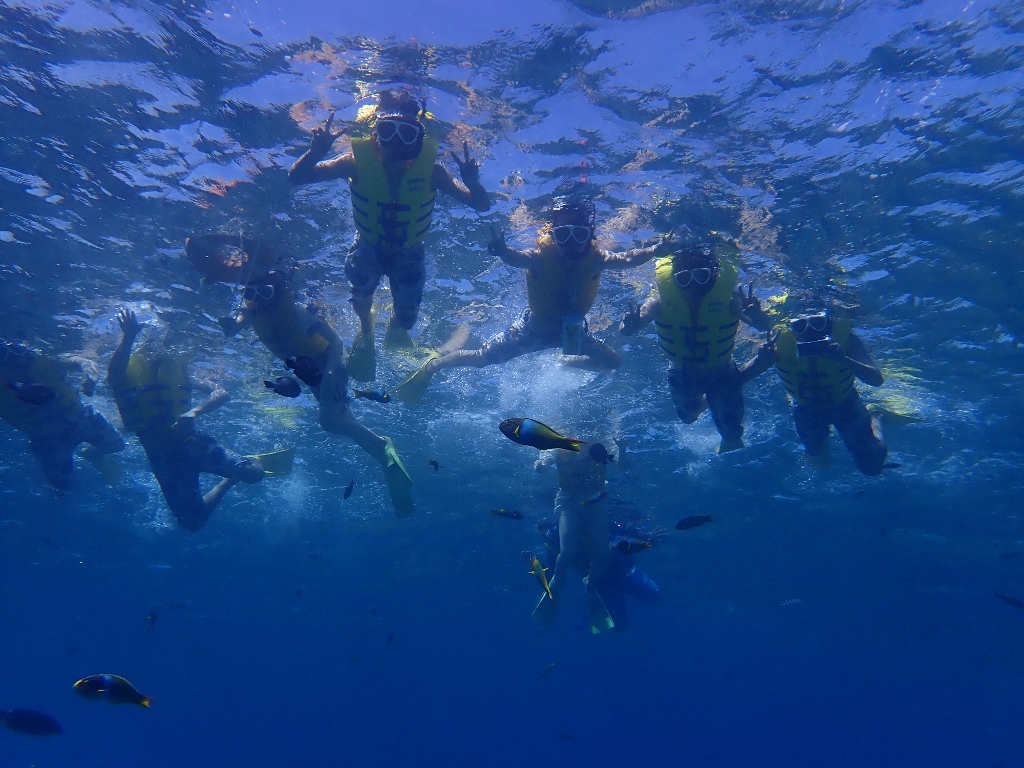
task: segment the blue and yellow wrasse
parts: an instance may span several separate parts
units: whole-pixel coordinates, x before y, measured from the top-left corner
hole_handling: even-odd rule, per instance
[[[86,677],[76,682],[73,689],[81,695],[90,699],[102,699],[114,704],[130,703],[149,708],[152,700],[140,692],[126,679],[117,675],[107,674],[99,674]]]
[[[586,442],[561,435],[543,423],[529,418],[512,418],[499,423],[499,429],[507,438],[519,444],[531,446],[543,450],[555,448],[580,452],[580,446]]]

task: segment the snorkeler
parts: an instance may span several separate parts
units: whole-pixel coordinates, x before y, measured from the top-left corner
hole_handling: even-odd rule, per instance
[[[737,267],[729,260],[720,258],[710,244],[682,249],[670,257],[659,259],[656,265],[657,293],[650,296],[639,309],[630,311],[619,324],[622,335],[631,335],[654,319],[660,345],[669,360],[668,382],[676,412],[683,423],[693,423],[708,409],[721,438],[719,453],[742,448],[744,403],[741,386],[772,366],[773,359],[765,344],[755,357],[738,367],[732,356],[740,320],[765,332],[772,324],[750,287],[748,293],[737,287]]]
[[[242,307],[232,315],[221,319],[221,325],[227,335],[232,336],[249,324],[260,340],[274,356],[282,360],[309,386],[319,403],[320,426],[327,431],[350,438],[381,465],[396,513],[403,518],[414,513],[414,506],[410,494],[412,481],[394,448],[391,438],[377,435],[357,420],[349,408],[348,377],[343,359],[344,346],[333,327],[321,317],[316,306],[311,303],[300,305],[285,273],[278,270],[250,278],[244,287]]]
[[[544,454],[535,463],[536,471],[544,471],[552,462],[557,470],[559,486],[555,499],[555,511],[558,516],[559,545],[553,573],[549,581],[550,592],[542,595],[533,613],[534,619],[548,626],[555,624],[561,593],[571,570],[583,577],[588,618],[592,634],[597,634],[615,627],[615,622],[598,589],[613,559],[609,541],[609,523],[605,506],[607,469],[615,455],[594,450],[578,452],[555,449]]]
[[[68,384],[57,363],[49,357],[20,344],[0,340],[0,418],[28,436],[30,449],[50,484],[59,491],[69,490],[73,483],[73,455],[77,447],[83,443],[89,444],[84,456],[94,462],[100,470],[104,470],[103,459],[109,454],[123,450],[125,444],[114,428],[101,415],[82,403],[78,392]]]
[[[831,424],[835,426],[861,472],[868,475],[879,475],[884,468],[887,451],[879,416],[869,414],[855,386],[855,378],[875,387],[883,385],[883,375],[858,336],[852,332],[850,320],[824,311],[799,316],[782,325],[771,345],[780,377],[793,402],[793,419],[798,434],[809,456],[820,456],[827,445]]]
[[[201,529],[226,493],[239,481],[251,484],[260,482],[265,474],[263,466],[255,459],[240,456],[223,448],[211,437],[195,429],[195,418],[223,406],[230,397],[225,390],[216,388],[209,398],[195,407],[191,407],[193,385],[180,361],[168,352],[149,350],[131,351],[142,328],[133,311],[122,309],[116,315],[123,337],[111,359],[107,377],[125,427],[137,435],[170,510],[181,526],[193,532]],[[225,478],[204,495],[199,488],[199,473],[213,474]]]
[[[357,234],[344,266],[351,285],[351,302],[359,318],[362,330],[352,346],[347,364],[351,377],[364,382],[375,378],[372,305],[374,293],[383,275],[388,275],[393,301],[393,311],[385,341],[385,348],[413,347],[409,333],[416,321],[426,275],[423,242],[430,228],[436,194],[439,190],[482,213],[490,208],[490,197],[479,181],[479,163],[471,157],[465,142],[463,159],[452,153],[462,179],[461,184],[437,161],[438,143],[425,132],[422,109],[412,94],[404,91],[382,91],[376,109],[370,138],[352,138],[352,150],[326,161],[322,160],[344,131],[331,132],[333,111],[324,126],[312,129],[309,149],[291,167],[288,177],[295,185],[343,178],[350,181],[353,213]]]
[[[595,211],[590,199],[563,196],[555,198],[550,211],[550,222],[541,229],[535,250],[519,251],[507,247],[502,231],[494,230],[488,250],[507,264],[527,271],[528,307],[510,329],[489,339],[480,350],[461,350],[429,360],[396,390],[395,395],[411,406],[418,403],[437,370],[459,366],[480,367],[505,362],[518,356],[550,348],[561,348],[565,364],[597,371],[611,370],[620,366],[622,359],[615,350],[589,333],[585,316],[595,302],[603,271],[633,268],[672,250],[671,236],[665,236],[655,245],[622,253],[603,252],[596,244],[594,227]]]

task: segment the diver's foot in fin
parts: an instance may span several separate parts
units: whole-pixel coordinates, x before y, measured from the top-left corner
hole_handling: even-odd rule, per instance
[[[275,451],[266,453],[246,456],[245,458],[254,459],[260,463],[266,477],[287,475],[291,473],[295,452],[295,446],[290,447]]]
[[[375,380],[375,356],[374,341],[372,335],[359,334],[356,338],[350,349],[346,364],[348,375],[358,381],[368,382]]]
[[[558,598],[553,599],[548,596],[547,592],[543,592],[532,614],[533,619],[545,627],[553,627],[556,622],[558,610]],[[551,582],[548,587],[552,587]]]
[[[435,371],[431,366],[432,361],[438,357],[436,353],[432,353],[416,372],[398,386],[394,392],[394,396],[410,407],[416,406],[422,398],[430,384]]]
[[[389,324],[384,343],[384,349],[390,350],[407,349],[411,349],[415,348],[415,344],[412,339],[408,330],[400,326],[392,320]]]
[[[742,449],[746,446],[741,438],[723,438],[716,451],[721,454]]]
[[[416,511],[411,496],[411,487],[413,482],[396,451],[390,437],[385,437],[385,463],[383,467],[386,482],[397,517],[409,517]]]
[[[590,588],[589,579],[584,579],[587,611],[591,634],[599,634],[615,628],[615,623],[603,600],[596,589]]]

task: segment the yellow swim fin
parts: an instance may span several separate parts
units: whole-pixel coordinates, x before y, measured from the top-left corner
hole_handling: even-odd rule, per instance
[[[386,462],[383,468],[386,482],[397,516],[402,517],[409,517],[416,511],[411,496],[411,487],[413,482],[396,451],[391,438],[386,436],[385,452]]]
[[[246,458],[254,459],[260,462],[264,469],[265,476],[278,476],[287,475],[291,473],[295,452],[295,447],[291,446],[286,448],[271,452],[247,456]]]
[[[592,634],[599,634],[614,628],[615,623],[603,600],[596,589],[590,588],[588,577],[584,581],[588,619]]]
[[[555,582],[555,576],[547,585],[552,591],[554,598],[549,597],[547,592],[542,592],[541,596],[532,614],[532,618],[545,627],[551,627],[555,625],[557,617],[559,600],[558,595],[554,590]]]
[[[375,370],[376,364],[374,342],[373,335],[358,334],[351,347],[345,364],[349,376],[358,381],[367,382],[375,380]]]
[[[428,363],[439,357],[438,353],[432,352],[414,373],[394,390],[394,396],[410,407],[416,406],[424,395],[435,373],[426,369]]]
[[[391,350],[410,350],[415,348],[415,344],[412,339],[408,330],[398,325],[393,320],[389,323],[384,343],[384,349]]]

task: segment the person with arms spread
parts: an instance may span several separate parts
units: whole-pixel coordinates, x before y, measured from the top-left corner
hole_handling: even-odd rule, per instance
[[[373,295],[383,276],[388,275],[393,301],[393,311],[385,342],[387,348],[413,347],[409,333],[416,321],[426,278],[424,240],[430,228],[436,195],[440,191],[482,213],[490,208],[490,197],[479,181],[479,163],[471,157],[465,142],[463,159],[451,153],[459,167],[462,183],[455,180],[446,168],[437,162],[438,143],[426,134],[421,107],[411,93],[403,91],[381,92],[370,138],[353,138],[351,151],[327,160],[323,160],[342,131],[332,132],[333,112],[324,126],[313,129],[308,150],[293,164],[288,176],[295,185],[337,179],[349,180],[357,236],[345,262],[345,271],[351,285],[351,301],[360,321],[360,333],[353,345],[347,364],[350,375],[360,381],[375,379],[375,355],[373,335]]]

